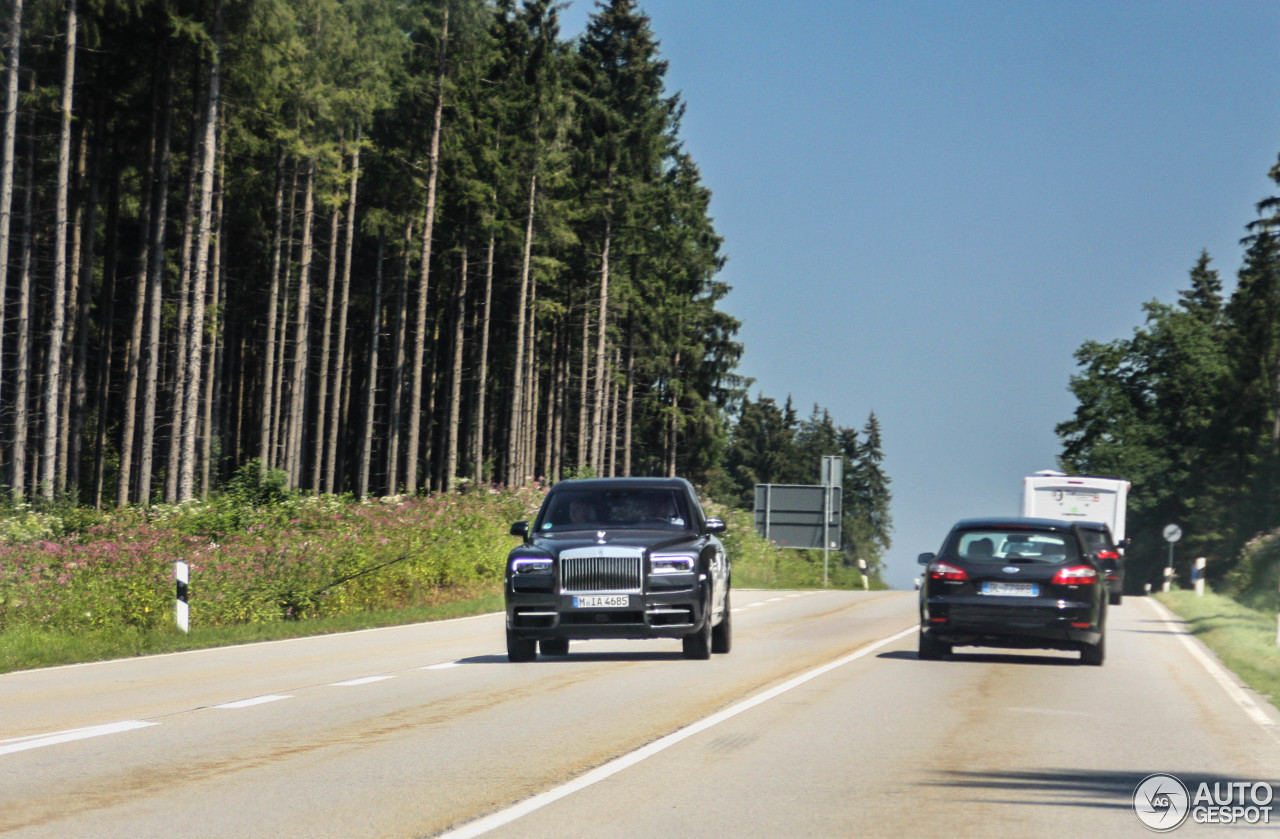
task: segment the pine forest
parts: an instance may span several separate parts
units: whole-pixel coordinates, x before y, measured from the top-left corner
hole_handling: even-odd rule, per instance
[[[97,506],[199,497],[247,460],[287,473],[289,487],[369,495],[452,488],[460,480],[519,483],[581,469],[600,475],[698,470],[734,380],[736,322],[715,308],[727,289],[715,281],[720,244],[707,213],[709,194],[678,139],[681,102],[665,94],[656,41],[632,2],[601,7],[578,45],[560,40],[554,3],[220,0],[209,2],[26,2],[11,8],[4,171],[6,275],[2,385],[6,478],[16,496],[69,497]]]
[[[745,409],[750,381],[738,376],[738,322],[718,307],[730,288],[716,276],[726,260],[709,212],[710,192],[679,136],[684,103],[666,90],[658,39],[635,0],[596,2],[583,35],[564,39],[551,0],[13,0],[4,24],[6,80],[0,198],[0,477],[13,500],[110,508],[201,499],[244,468],[281,475],[288,489],[365,497],[450,491],[470,485],[517,485],[582,475],[680,475],[740,497],[769,469],[744,468],[734,421]],[[878,454],[847,433],[843,451],[866,450],[887,506]],[[817,455],[796,450],[805,483],[815,479]],[[887,545],[887,513],[875,539]]]

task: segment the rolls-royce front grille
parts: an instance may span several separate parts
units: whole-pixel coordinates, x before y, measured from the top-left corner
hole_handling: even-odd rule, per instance
[[[640,556],[561,557],[562,589],[563,593],[640,592],[642,587],[642,560]]]

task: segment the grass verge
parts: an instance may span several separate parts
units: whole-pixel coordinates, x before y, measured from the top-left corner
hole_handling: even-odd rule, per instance
[[[193,627],[187,635],[174,628],[145,630],[127,629],[92,630],[75,632],[28,628],[19,628],[0,634],[0,673],[78,663],[278,640],[448,619],[501,611],[503,607],[502,592],[494,590],[477,593],[460,593],[454,598],[436,604],[395,610],[354,613],[328,618],[201,628]]]
[[[1202,598],[1190,591],[1183,590],[1155,596],[1185,621],[1187,629],[1217,655],[1219,659],[1243,681],[1280,709],[1280,648],[1276,644],[1277,616],[1275,611],[1261,611],[1245,606],[1226,596],[1208,591]]]

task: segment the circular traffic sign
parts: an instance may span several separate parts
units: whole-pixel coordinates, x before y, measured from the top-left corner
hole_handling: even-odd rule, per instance
[[[1181,528],[1176,524],[1168,524],[1163,530],[1162,535],[1166,542],[1174,543],[1180,540],[1182,536]]]

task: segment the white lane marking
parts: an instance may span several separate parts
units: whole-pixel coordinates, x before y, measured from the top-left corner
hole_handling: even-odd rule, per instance
[[[909,628],[862,648],[855,652],[803,674],[775,687],[672,733],[648,745],[613,760],[573,780],[503,810],[440,835],[438,839],[470,839],[511,823],[522,817],[606,779],[697,734],[775,698],[820,676],[861,658],[883,647],[918,631],[918,624],[913,624]]]
[[[444,670],[460,666],[460,661],[449,661],[451,662],[446,662],[423,667],[418,669],[427,670]]]
[[[291,698],[291,696],[271,694],[252,698],[213,706],[218,709],[240,709]]]
[[[1212,657],[1192,634],[1177,624],[1178,618],[1163,604],[1151,597],[1141,598],[1154,608],[1170,631],[1179,639],[1190,653],[1252,720],[1273,736],[1277,736],[1276,724],[1253,700],[1238,682],[1238,678]]]
[[[816,592],[798,592],[782,596],[756,601],[752,603],[732,608],[731,612],[739,612],[788,599],[808,596]]]
[[[100,736],[125,732],[158,724],[157,723],[134,720],[64,731],[45,735],[37,735],[0,741],[0,755],[7,754]]]
[[[336,683],[332,683],[330,686],[342,687],[355,686],[360,686],[394,678],[393,676],[387,675],[379,675],[353,679]]]

